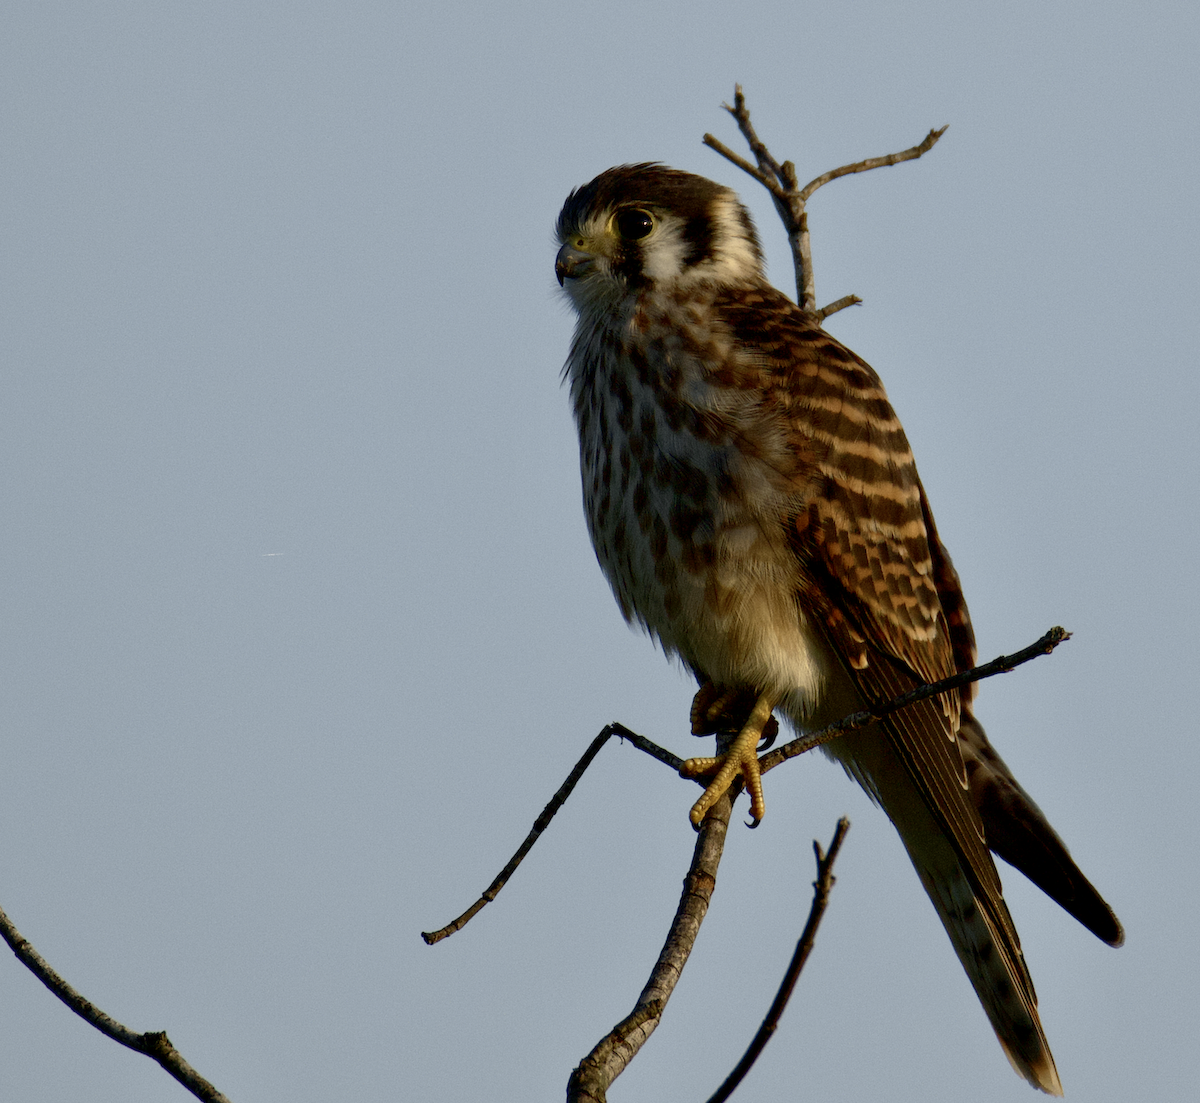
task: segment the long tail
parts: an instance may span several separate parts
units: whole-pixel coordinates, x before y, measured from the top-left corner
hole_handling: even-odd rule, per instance
[[[1038,1014],[1036,993],[1011,920],[1001,899],[999,913],[976,895],[969,878],[948,852],[938,855],[926,836],[912,843],[902,836],[913,863],[1013,1069],[1035,1087],[1053,1096],[1063,1094],[1055,1063]]]
[[[825,747],[882,807],[895,826],[1012,1067],[1032,1085],[1052,1095],[1062,1095],[1060,1080],[1038,1015],[1036,995],[1009,912],[1002,898],[999,878],[983,837],[983,830],[959,769],[941,771],[938,781],[916,767],[908,748],[915,734],[934,718],[921,719],[919,706],[884,723],[840,738]],[[946,750],[958,758],[953,742],[946,740]]]

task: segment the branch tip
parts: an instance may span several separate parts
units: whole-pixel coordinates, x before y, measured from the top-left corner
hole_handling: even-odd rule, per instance
[[[828,317],[840,311],[849,307],[861,304],[863,300],[858,296],[854,294],[850,294],[839,299],[817,311],[819,321],[823,322]]]
[[[763,1021],[747,1049],[738,1063],[707,1103],[724,1103],[733,1094],[773,1036],[815,942],[816,934],[828,904],[829,896],[835,881],[832,870],[850,824],[844,815],[838,821],[827,854],[823,853],[819,840],[813,842],[817,868],[817,878],[813,883],[813,897],[807,921],[777,992]]]

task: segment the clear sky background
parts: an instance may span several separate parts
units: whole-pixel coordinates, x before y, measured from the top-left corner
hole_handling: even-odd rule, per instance
[[[762,136],[805,177],[951,129],[926,159],[829,185],[810,204],[818,299],[865,298],[827,327],[878,369],[906,426],[943,535],[961,573],[985,659],[1023,646],[1057,623],[1076,633],[1055,655],[982,687],[980,713],[995,743],[1127,925],[1127,947],[1108,950],[1011,870],[1001,869],[1069,1099],[1179,1101],[1200,1075],[1197,662],[1200,439],[1197,347],[1200,8],[1193,3],[608,3],[9,3],[0,37],[0,511],[2,531],[0,905],[79,990],[136,1030],[162,1029],[233,1101],[560,1100],[571,1067],[632,1005],[663,939],[690,851],[692,786],[627,747],[610,746],[499,900],[450,941],[428,949],[418,934],[455,916],[486,886],[599,727],[616,718],[686,755],[705,747],[686,733],[690,682],[621,621],[589,547],[581,511],[574,432],[559,375],[573,324],[553,278],[553,222],[566,192],[615,163],[655,159],[731,183],[755,211],[777,284],[792,291],[787,245],[764,192],[699,143],[704,130],[738,141],[720,105],[742,81]],[[822,936],[779,1033],[741,1091],[746,1100],[1010,1101],[1033,1097],[1008,1067],[891,827],[839,770],[815,755],[770,775],[762,829],[732,828],[713,908],[659,1032],[610,1094],[613,1103],[703,1100],[727,1074],[761,1018],[805,918],[813,875],[810,841],[853,819]],[[99,1037],[5,954],[0,955],[0,1096],[9,1101],[162,1102],[190,1098],[154,1064]]]

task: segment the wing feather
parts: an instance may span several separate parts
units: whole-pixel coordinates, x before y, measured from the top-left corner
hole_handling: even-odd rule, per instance
[[[811,457],[788,519],[801,578],[800,607],[822,625],[858,694],[866,702],[886,701],[924,682],[937,681],[974,662],[974,638],[955,571],[939,540],[908,442],[877,375],[867,364],[821,330],[778,292],[765,287],[731,296],[724,310],[743,353],[757,360],[766,377],[764,401],[773,404],[795,437],[793,452]],[[1036,996],[972,794],[957,732],[966,698],[955,692],[910,707],[830,747],[891,816],[1005,1050],[1019,1072],[1046,1092],[1062,1092],[1037,1012]]]

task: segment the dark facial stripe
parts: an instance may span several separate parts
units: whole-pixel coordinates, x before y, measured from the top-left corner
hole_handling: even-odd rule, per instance
[[[713,200],[728,193],[727,189],[705,178],[651,163],[615,166],[571,193],[562,208],[557,225],[559,236],[565,239],[595,213],[610,208],[644,208],[670,213],[684,221],[683,236],[688,245],[685,263],[694,265],[712,257],[714,249],[712,211]],[[641,248],[636,242],[629,242],[613,266],[623,277],[636,281],[641,271]],[[758,244],[753,225],[745,211],[740,209],[742,227],[757,252]]]

